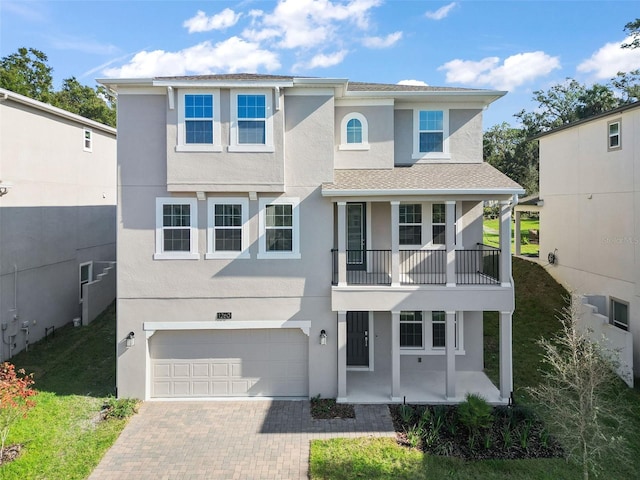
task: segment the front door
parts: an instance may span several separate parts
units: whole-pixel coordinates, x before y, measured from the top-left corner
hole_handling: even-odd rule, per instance
[[[346,318],[347,324],[347,367],[369,367],[369,312],[349,311]]]
[[[347,203],[346,207],[347,225],[347,270],[366,270],[366,212],[365,203]]]

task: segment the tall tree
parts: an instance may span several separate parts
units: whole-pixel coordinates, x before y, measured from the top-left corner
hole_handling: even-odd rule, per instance
[[[95,89],[85,85],[80,84],[74,76],[64,80],[61,90],[58,91],[53,94],[51,103],[55,106],[105,124],[116,127],[116,118],[115,97],[108,92],[105,88],[100,86]]]
[[[46,55],[42,52],[33,48],[24,48],[19,48],[17,52],[0,59],[0,87],[4,88],[40,101],[48,102],[53,91],[51,70],[53,69],[47,64],[48,59]]]
[[[638,18],[633,21],[626,24],[624,30],[631,38],[631,42],[629,43],[622,44],[622,48],[629,48],[631,49],[640,48],[640,18]]]

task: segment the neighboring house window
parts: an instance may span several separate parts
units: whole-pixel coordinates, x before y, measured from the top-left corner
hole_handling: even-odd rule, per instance
[[[432,158],[437,159],[450,158],[448,150],[448,111],[442,110],[414,110],[414,138],[413,159],[427,159]]]
[[[232,101],[231,107],[232,117],[229,151],[246,151],[273,152],[272,91],[231,91]]]
[[[258,258],[300,258],[299,243],[300,230],[299,225],[299,200],[295,198],[288,198],[282,197],[275,199],[260,199],[259,226],[260,231],[259,250]]]
[[[221,151],[219,108],[219,91],[195,91],[188,90],[179,92],[178,117],[178,141],[176,151]]]
[[[422,204],[399,204],[399,245],[407,245],[422,246]]]
[[[344,116],[341,123],[341,143],[339,147],[340,150],[369,150],[368,135],[368,123],[365,116],[355,111]]]
[[[432,204],[432,245],[446,245],[446,208],[445,204]]]
[[[400,348],[423,348],[423,320],[422,312],[418,311],[405,311],[400,313]]]
[[[81,303],[83,300],[83,285],[87,284],[92,281],[93,277],[92,269],[93,265],[93,261],[79,264],[79,299]]]
[[[86,128],[84,129],[83,130],[83,150],[87,152],[92,152],[92,142],[93,138],[92,131],[91,129]]]
[[[248,200],[244,198],[217,198],[208,198],[208,248],[205,258],[209,259],[222,258],[249,258],[248,248],[249,244],[248,233]]]
[[[195,198],[156,198],[156,251],[153,259],[195,259],[199,258],[197,243],[198,230],[197,225],[197,202]]]
[[[610,300],[610,323],[615,326],[624,330],[628,330],[629,326],[628,315],[628,303],[612,298]]]
[[[608,150],[616,150],[621,148],[621,120],[617,120],[608,123]]]

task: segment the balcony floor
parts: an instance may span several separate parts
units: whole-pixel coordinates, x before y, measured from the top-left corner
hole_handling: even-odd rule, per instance
[[[391,285],[391,276],[386,273],[377,273],[361,271],[347,271],[347,285]],[[427,274],[401,274],[399,280],[402,285],[446,285],[446,273],[429,273]],[[456,273],[456,285],[498,285],[501,283],[494,278],[478,272],[479,273]]]
[[[483,372],[469,371],[456,371],[456,396],[453,400],[445,398],[445,371],[419,371],[401,372],[400,393],[401,400],[410,403],[439,404],[450,404],[463,402],[467,393],[477,393],[486,399],[491,405],[502,405],[508,402],[502,399],[498,389]],[[346,403],[391,403],[391,375],[389,371],[378,370],[373,372],[367,371],[347,371],[347,397],[339,400]]]

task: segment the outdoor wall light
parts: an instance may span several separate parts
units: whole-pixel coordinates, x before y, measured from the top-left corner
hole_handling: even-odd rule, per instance
[[[129,347],[133,347],[135,344],[135,335],[133,331],[129,333],[126,338],[126,346]]]
[[[323,328],[320,333],[320,344],[322,345],[326,345],[327,343],[327,334],[325,330]]]

